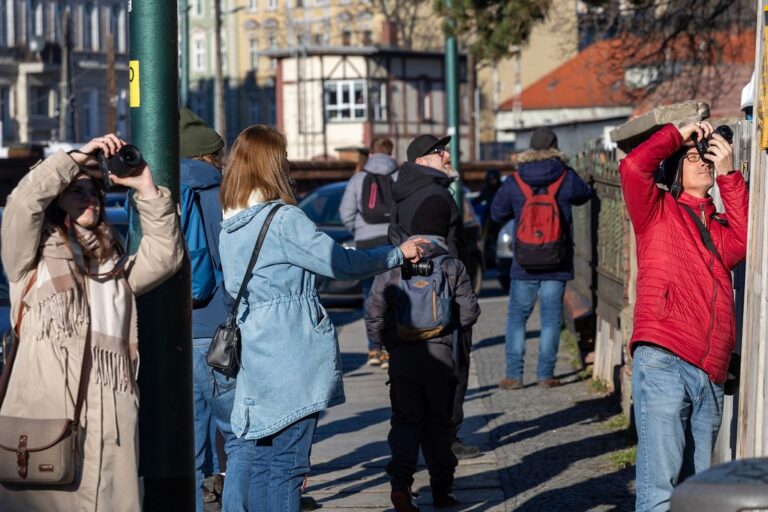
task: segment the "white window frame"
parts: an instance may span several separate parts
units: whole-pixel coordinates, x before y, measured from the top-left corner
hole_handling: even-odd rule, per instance
[[[278,6],[277,5],[277,0],[267,0],[266,5],[267,10],[276,10]]]
[[[250,12],[254,12],[258,11],[258,6],[259,0],[248,0],[248,6],[247,10]]]
[[[45,14],[44,12],[45,8],[45,4],[44,0],[34,0],[32,7],[33,32],[34,36],[41,37],[45,35]]]
[[[203,4],[204,0],[191,0],[192,3],[191,10],[193,17],[198,18],[202,17],[204,15],[203,8]]]
[[[196,72],[203,72],[207,71],[208,65],[207,46],[205,36],[197,36],[193,38],[193,67]]]
[[[368,120],[368,85],[366,80],[360,79],[355,80],[338,80],[328,81],[325,83],[324,100],[324,111],[326,118],[329,122],[359,122]],[[362,88],[363,98],[363,103],[354,103],[355,93],[358,85]],[[336,102],[331,104],[330,96],[331,92],[335,87]],[[343,101],[345,90],[348,95],[348,101]],[[344,111],[348,111],[348,117],[344,117]]]

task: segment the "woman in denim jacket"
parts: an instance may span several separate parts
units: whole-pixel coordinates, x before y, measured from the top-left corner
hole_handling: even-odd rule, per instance
[[[220,247],[225,287],[231,295],[239,289],[256,240],[269,211],[279,203],[288,205],[278,211],[269,228],[238,314],[238,321],[242,335],[242,366],[237,381],[231,424],[238,441],[238,465],[227,470],[250,472],[249,511],[299,511],[301,482],[309,469],[309,453],[320,410],[345,402],[336,329],[318,299],[315,281],[317,274],[336,279],[360,279],[401,265],[405,259],[416,261],[420,258],[422,240],[409,241],[399,247],[387,246],[369,250],[347,250],[317,229],[315,224],[297,207],[287,172],[286,143],[284,136],[272,128],[259,125],[245,129],[234,143],[221,188],[222,205],[224,209]]]

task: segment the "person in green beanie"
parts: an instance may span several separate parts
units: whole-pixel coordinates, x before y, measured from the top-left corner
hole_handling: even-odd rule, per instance
[[[229,422],[234,400],[235,380],[226,378],[208,368],[205,359],[215,328],[226,319],[231,303],[221,281],[221,265],[218,248],[222,211],[219,196],[225,143],[218,133],[190,110],[183,107],[179,109],[181,225],[192,264],[193,391],[196,476],[196,512],[203,512],[203,503],[219,499],[227,503],[225,510],[244,510],[247,497],[247,479],[240,483],[234,474],[224,480],[222,490],[222,478],[234,436]],[[214,474],[214,485],[212,491],[204,487],[204,478]],[[223,454],[217,449],[217,430],[224,439]]]

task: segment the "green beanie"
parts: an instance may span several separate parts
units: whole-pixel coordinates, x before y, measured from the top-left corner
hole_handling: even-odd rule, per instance
[[[205,122],[186,107],[182,107],[179,111],[180,158],[192,158],[210,154],[214,154],[224,147],[225,143],[216,131],[205,123]]]

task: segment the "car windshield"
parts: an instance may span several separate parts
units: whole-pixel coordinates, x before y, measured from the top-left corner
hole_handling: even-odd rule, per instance
[[[344,187],[333,186],[331,187],[323,187],[311,193],[298,205],[314,223],[320,225],[341,226],[342,224],[339,213],[339,207],[344,191]]]

